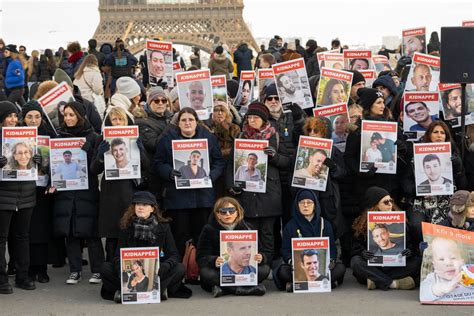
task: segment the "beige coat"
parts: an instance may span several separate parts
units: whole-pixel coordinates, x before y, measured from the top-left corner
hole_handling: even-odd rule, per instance
[[[79,89],[82,97],[88,101],[93,102],[92,94],[93,92],[99,95],[104,95],[103,84],[103,79],[98,67],[92,67],[88,66],[84,68],[83,76],[74,80],[73,84],[77,86]]]

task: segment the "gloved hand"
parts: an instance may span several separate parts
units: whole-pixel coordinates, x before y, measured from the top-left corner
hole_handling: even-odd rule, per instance
[[[165,81],[162,80],[164,79],[159,79],[157,82],[157,86],[163,87],[161,88],[164,90],[166,90],[168,86],[167,87],[167,82]]]
[[[103,159],[104,154],[108,151],[110,150],[110,143],[106,140],[102,140],[99,145],[97,150],[97,154],[99,158],[99,159]]]
[[[169,179],[172,181],[176,180],[175,179],[175,177],[179,177],[178,178],[182,176],[182,173],[179,171],[175,169],[174,169],[170,172]]]
[[[3,156],[0,156],[0,168],[2,168],[7,164],[8,160],[5,156],[1,155]]]
[[[335,265],[336,265],[336,261],[332,259],[330,261],[329,268],[330,270],[334,269]]]
[[[404,249],[401,253],[403,257],[404,255],[407,259],[408,258],[412,256],[412,252],[411,250],[407,248],[408,249]]]
[[[42,161],[42,156],[39,154],[35,154],[32,159],[35,164],[41,165]]]
[[[328,157],[324,160],[323,164],[327,166],[329,169],[333,169],[337,167],[336,163],[330,158]]]
[[[89,143],[91,142],[86,141],[81,147],[82,150],[86,152],[90,152],[88,151],[92,149],[92,148],[91,144]]]
[[[377,167],[373,166],[372,166],[367,173],[367,175],[368,175],[372,176],[376,174],[376,172],[378,169]]]
[[[303,117],[304,113],[304,112],[299,105],[295,103],[290,103],[292,104],[287,107],[291,110],[293,118],[294,123],[295,122],[298,121]]]
[[[363,250],[361,254],[361,257],[365,260],[369,260],[374,257],[374,253],[367,250]]]
[[[264,153],[269,156],[272,157],[274,157],[275,156],[277,152],[276,152],[275,148],[274,148],[271,146],[264,148]]]
[[[140,137],[138,137],[136,142],[137,144],[138,149],[139,147],[140,152],[145,152],[145,148],[143,143]]]
[[[235,185],[233,186],[229,189],[229,192],[233,195],[238,195],[242,194],[243,190],[238,186]]]

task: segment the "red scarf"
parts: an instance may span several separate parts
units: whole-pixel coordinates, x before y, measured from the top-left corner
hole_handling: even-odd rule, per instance
[[[260,129],[255,129],[249,126],[247,122],[243,125],[243,133],[242,135],[244,139],[266,140],[269,140],[276,132],[276,131],[269,122],[265,123]]]
[[[83,57],[84,53],[82,51],[78,51],[80,52],[77,52],[73,54],[68,58],[68,62],[72,64],[78,61]]]

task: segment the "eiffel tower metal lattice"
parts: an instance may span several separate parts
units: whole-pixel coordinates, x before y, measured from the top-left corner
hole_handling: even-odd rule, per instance
[[[183,44],[198,47],[204,51],[211,52],[215,44],[221,43],[229,46],[243,42],[257,50],[258,46],[242,16],[242,12],[244,7],[243,0],[100,0],[99,8],[100,16],[100,22],[93,37],[101,44],[107,42],[114,44],[116,38],[122,38],[128,45],[128,49],[134,54],[144,49],[147,38],[158,38],[164,41],[171,41],[177,44]]]

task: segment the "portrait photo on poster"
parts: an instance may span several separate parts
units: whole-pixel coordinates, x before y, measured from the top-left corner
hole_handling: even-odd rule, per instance
[[[422,54],[420,53],[415,53],[413,57],[413,62],[410,68],[409,74],[406,82],[405,91],[421,91],[425,92],[429,91],[433,92],[437,92],[439,81],[440,83],[440,57]]]
[[[37,153],[37,127],[2,127],[2,155],[7,158],[7,164],[2,168],[1,181],[24,181],[37,180],[38,176],[37,170],[39,168],[33,160],[33,156]]]

